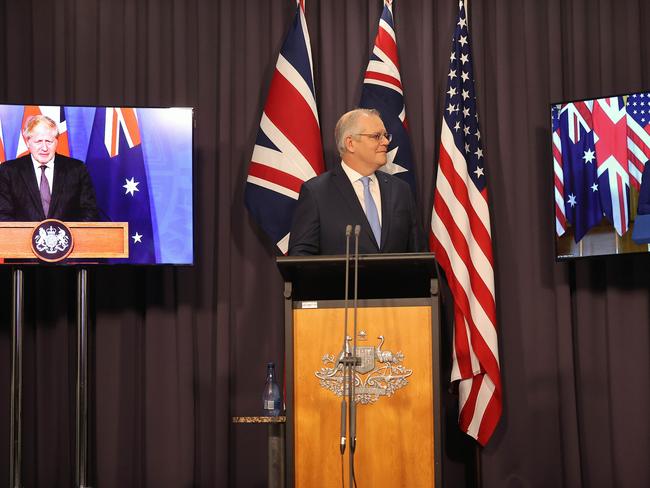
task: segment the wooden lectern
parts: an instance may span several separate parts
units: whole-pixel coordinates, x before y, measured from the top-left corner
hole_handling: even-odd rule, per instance
[[[88,349],[87,345],[88,329],[88,282],[87,269],[83,267],[86,263],[106,258],[129,258],[128,222],[65,222],[72,235],[73,249],[66,259],[75,259],[75,264],[80,265],[77,269],[77,376],[75,413],[76,419],[76,486],[80,488],[88,488]],[[21,461],[22,439],[22,361],[24,290],[22,264],[37,264],[36,257],[32,248],[32,233],[39,222],[0,222],[0,258],[13,259],[12,326],[12,349],[10,453],[10,488],[22,488],[22,470]]]
[[[359,486],[386,487],[442,487],[441,452],[439,303],[433,254],[365,254],[359,257],[357,328],[357,355],[360,359],[354,376],[357,411],[354,477]],[[345,256],[302,256],[276,258],[285,282],[285,351],[286,355],[287,473],[288,485],[302,488],[318,486],[342,486],[349,479],[348,446],[343,458],[340,452],[341,422],[341,396],[348,390],[337,360],[344,350],[345,294]],[[353,336],[355,314],[353,309],[354,263],[352,258],[349,275],[348,336]]]
[[[68,258],[75,259],[128,258],[128,222],[71,222],[66,224],[70,229],[73,237],[74,247]],[[31,259],[35,258],[32,248],[31,239],[32,231],[39,222],[0,222],[0,258],[11,259]]]

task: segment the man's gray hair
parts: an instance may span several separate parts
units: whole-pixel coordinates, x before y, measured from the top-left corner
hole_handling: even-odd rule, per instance
[[[346,152],[345,141],[347,137],[355,135],[359,131],[358,124],[361,117],[366,116],[376,116],[381,118],[381,114],[375,109],[357,108],[346,113],[341,116],[336,125],[334,134],[337,147],[340,157]]]
[[[27,118],[24,125],[23,130],[23,136],[26,141],[30,138],[32,133],[36,126],[40,125],[44,125],[55,130],[56,130],[56,137],[59,137],[59,132],[58,127],[55,121],[49,117],[44,115],[38,114],[40,115],[33,115]]]

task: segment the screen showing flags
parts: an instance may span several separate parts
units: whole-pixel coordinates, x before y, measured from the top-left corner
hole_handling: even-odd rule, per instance
[[[491,233],[485,163],[478,120],[469,37],[464,2],[460,1],[451,50],[442,128],[439,160],[431,224],[430,243],[438,262],[445,273],[454,300],[454,324],[452,381],[458,381],[459,393],[459,424],[461,429],[484,445],[488,442],[501,416],[502,398],[498,348]]]
[[[193,264],[193,110],[189,108],[158,108],[0,105],[0,124],[5,153],[10,160],[29,153],[21,132],[24,122],[30,115],[43,114],[56,121],[60,133],[57,153],[70,156],[86,163],[96,193],[98,212],[102,221],[129,222],[129,258],[110,260],[119,264]]]
[[[316,105],[311,50],[303,3],[298,1],[294,19],[280,51],[262,115],[257,137],[248,171],[245,192],[246,206],[257,223],[284,255],[287,251],[292,218],[302,183],[325,171],[318,113]]]
[[[576,243],[580,243],[591,234],[603,235],[610,233],[623,237],[634,227],[637,208],[633,195],[639,194],[638,213],[643,214],[650,203],[650,188],[643,190],[650,182],[642,183],[646,163],[650,157],[650,117],[649,113],[650,93],[635,93],[627,95],[553,104],[551,108],[552,129],[551,142],[553,154],[556,231],[559,257],[572,257],[573,248],[562,243],[570,237]],[[610,239],[613,243],[610,250],[600,241],[596,246],[578,247],[579,255],[589,255],[640,251],[627,238],[621,241]],[[562,214],[565,218],[563,225]]]
[[[359,107],[376,109],[380,112],[382,119],[387,130],[393,137],[388,147],[387,163],[381,170],[399,177],[408,182],[415,195],[415,184],[414,167],[411,146],[409,138],[403,90],[400,73],[400,67],[392,6],[393,0],[385,0],[379,23],[377,33],[364,78],[360,103]]]

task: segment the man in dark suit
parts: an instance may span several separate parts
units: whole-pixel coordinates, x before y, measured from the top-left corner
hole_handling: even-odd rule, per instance
[[[378,170],[387,163],[387,148],[391,138],[376,110],[357,109],[344,114],[339,120],[335,129],[335,137],[342,162],[333,169],[308,181],[303,184],[294,214],[289,243],[289,255],[345,254],[345,229],[348,224],[360,224],[359,253],[392,253],[425,251],[427,246],[418,221],[414,200],[408,184],[400,179]]]
[[[65,221],[98,221],[95,194],[90,177],[83,162],[56,153],[59,134],[56,123],[48,117],[40,115],[27,118],[23,131],[23,136],[30,154],[23,157],[0,164],[0,221],[41,221],[47,218],[53,218]]]

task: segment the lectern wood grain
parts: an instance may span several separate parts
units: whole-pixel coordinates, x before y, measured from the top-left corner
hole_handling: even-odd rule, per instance
[[[378,336],[384,336],[383,351],[400,352],[404,354],[403,366],[413,371],[406,386],[396,391],[392,397],[381,396],[374,404],[358,406],[355,470],[358,487],[434,487],[434,406],[433,399],[431,306],[361,307],[358,312],[358,331],[365,330],[367,341],[358,341],[357,346],[378,346]],[[324,366],[321,360],[324,354],[339,355],[342,346],[344,311],[340,308],[294,310],[293,322],[294,338],[294,358],[295,486],[303,488],[341,486],[341,457],[339,451],[340,425],[340,397],[322,387],[314,373]],[[343,460],[345,487],[348,479],[347,450]],[[352,335],[352,313],[349,312],[349,335]]]
[[[66,222],[73,236],[74,246],[69,258],[127,258],[129,253],[128,232],[128,222]],[[39,223],[35,222],[0,222],[0,258],[17,259],[29,259],[35,257],[31,249],[31,238],[34,227]]]

